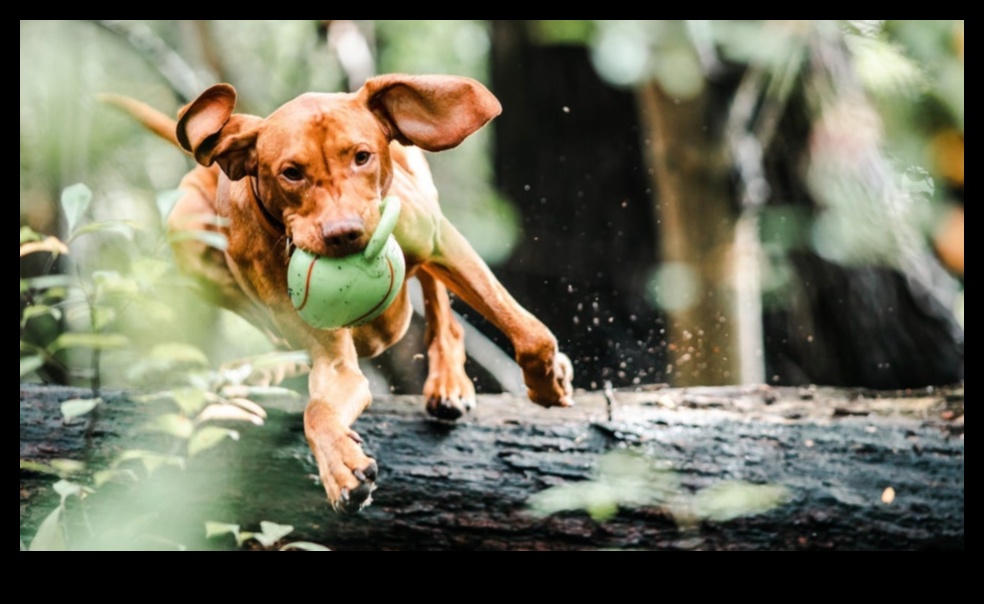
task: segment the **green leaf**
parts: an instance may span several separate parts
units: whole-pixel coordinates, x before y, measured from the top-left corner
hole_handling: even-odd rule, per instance
[[[882,39],[846,35],[845,40],[853,55],[855,71],[863,83],[874,93],[887,97],[915,96],[926,88],[928,80],[921,67],[914,61],[905,55],[901,48]]]
[[[57,459],[52,459],[50,462],[51,467],[60,475],[64,476],[78,473],[84,470],[86,467],[86,463],[76,460],[59,458]]]
[[[98,304],[93,304],[90,308],[92,319],[92,326],[93,330],[99,333],[108,326],[116,319],[118,311],[116,307],[109,306]]]
[[[172,466],[184,469],[184,460],[181,458],[176,456],[154,455],[149,455],[141,458],[141,460],[148,474],[151,475],[159,468],[165,466]]]
[[[108,482],[116,475],[118,471],[113,469],[107,469],[98,471],[93,474],[93,482],[94,486],[98,488],[102,486]]]
[[[93,280],[97,286],[98,290],[101,295],[131,295],[140,293],[139,285],[136,279],[129,275],[123,276],[117,271],[95,271],[92,275]]]
[[[61,524],[61,513],[63,508],[60,504],[56,509],[49,514],[41,524],[30,545],[29,551],[66,551],[67,547],[63,530]]]
[[[77,496],[81,495],[83,491],[83,487],[76,483],[62,479],[55,483],[53,486],[55,492],[60,495],[63,505],[65,500],[65,499],[71,496]]]
[[[58,471],[50,465],[45,463],[22,459],[20,462],[20,469],[38,473],[55,475],[59,475]]]
[[[765,513],[789,500],[789,490],[780,485],[762,485],[739,481],[728,481],[713,485],[699,491],[693,496],[692,505],[693,512],[699,517],[717,521],[726,521],[737,517]]]
[[[77,183],[64,189],[61,196],[61,203],[62,209],[65,215],[69,233],[74,233],[75,228],[81,219],[90,204],[92,197],[92,192],[85,184]]]
[[[107,469],[93,473],[93,484],[95,487],[99,487],[119,476],[127,478],[133,481],[137,481],[137,476],[132,470],[126,469]]]
[[[95,349],[120,348],[127,346],[129,344],[129,340],[121,334],[86,333],[76,332],[68,332],[60,335],[51,346],[51,350],[55,351],[71,347],[85,347]]]
[[[587,510],[594,520],[602,521],[614,516],[618,509],[618,492],[612,486],[602,482],[589,481],[555,486],[533,495],[527,500],[534,515],[545,516],[561,511],[582,509]]]
[[[27,242],[34,241],[39,241],[45,238],[39,233],[35,231],[29,226],[24,225],[20,229],[20,244],[22,245]]]
[[[131,449],[122,452],[114,461],[112,465],[114,469],[126,461],[137,460],[141,462],[148,474],[152,474],[158,468],[165,465],[174,466],[184,470],[185,464],[185,460],[181,457],[173,455],[165,455],[151,451],[135,449]]]
[[[206,406],[196,418],[196,423],[203,423],[209,421],[247,421],[256,425],[263,425],[264,421],[265,411],[261,411],[262,415],[258,414],[251,410],[247,410],[240,405],[226,404],[214,404]]]
[[[61,412],[65,421],[69,421],[75,418],[86,414],[93,410],[98,405],[102,402],[101,398],[82,399],[81,398],[67,400],[61,403]]]
[[[21,327],[25,326],[29,320],[42,316],[51,315],[58,321],[61,317],[61,310],[57,308],[49,306],[45,304],[37,304],[25,307],[21,321]]]
[[[237,406],[263,419],[267,418],[267,414],[264,408],[256,403],[248,399],[238,397],[227,399],[226,403],[228,404]],[[290,391],[292,394],[297,395],[297,392]]]
[[[268,521],[261,521],[260,525],[261,529],[261,533],[255,533],[252,537],[267,548],[293,531],[294,527],[290,525],[282,525]]]
[[[230,384],[232,385],[223,386],[220,392],[222,396],[229,397],[244,398],[248,397],[261,398],[267,397],[282,398],[297,398],[301,396],[297,391],[278,386],[255,386],[239,384]],[[224,377],[227,375],[227,370],[218,372]]]
[[[43,358],[39,355],[31,355],[29,356],[21,357],[20,364],[20,377],[22,378],[40,368],[44,363]]]
[[[172,190],[161,191],[156,197],[156,204],[162,219],[166,220],[170,214],[174,206],[177,202],[185,193],[178,189],[170,189]]]
[[[240,543],[240,525],[236,524],[225,523],[214,521],[205,521],[206,538],[228,534],[231,534],[236,538],[237,544]]]
[[[24,280],[29,288],[37,290],[45,290],[62,287],[70,287],[76,284],[77,280],[73,277],[69,275],[57,274],[59,275],[47,275],[30,278]]]
[[[203,390],[196,388],[183,388],[170,391],[170,396],[186,416],[190,416],[195,414],[206,405],[206,396]]]
[[[188,447],[188,452],[189,456],[194,456],[201,452],[210,448],[214,447],[227,438],[234,440],[239,440],[239,433],[234,430],[210,426],[204,426],[195,431],[189,440]]]
[[[150,289],[160,281],[160,279],[166,275],[172,263],[158,258],[148,257],[142,257],[134,260],[131,264],[132,271],[142,289],[146,290]]]
[[[204,366],[208,366],[208,360],[205,354],[198,348],[189,344],[178,342],[169,342],[156,345],[152,347],[148,354],[149,358],[164,360],[174,364]]]
[[[678,479],[665,465],[647,456],[631,451],[611,451],[599,459],[596,471],[597,477],[592,480],[554,486],[531,496],[529,502],[533,514],[546,515],[565,510],[584,509],[596,520],[603,521],[617,513],[619,505],[641,506],[670,504],[678,497],[681,491]]]
[[[322,545],[316,543],[300,541],[285,544],[285,545],[280,548],[280,551],[286,551],[294,549],[309,551],[331,551],[330,549]]]
[[[134,231],[143,229],[142,225],[132,220],[109,220],[105,221],[92,222],[82,226],[72,234],[71,240],[74,240],[83,235],[91,233],[108,232],[115,232],[131,240],[133,239]]]
[[[213,231],[199,230],[182,230],[169,233],[169,240],[172,242],[178,242],[188,240],[197,240],[221,251],[226,250],[228,243],[224,234]]]
[[[194,423],[188,418],[182,415],[172,413],[157,416],[152,420],[144,425],[143,429],[152,432],[159,432],[172,435],[178,438],[185,439],[189,438],[194,431]]]
[[[24,470],[63,477],[83,471],[86,467],[85,463],[76,460],[64,459],[52,459],[49,463],[40,462],[29,460],[20,460],[20,468]],[[61,487],[57,486],[61,483],[56,483],[55,487],[57,492]]]

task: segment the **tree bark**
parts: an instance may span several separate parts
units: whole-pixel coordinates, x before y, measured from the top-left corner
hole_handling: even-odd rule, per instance
[[[478,408],[456,425],[427,418],[420,397],[382,397],[355,424],[381,469],[373,504],[356,515],[337,516],[327,507],[303,434],[300,399],[266,401],[269,417],[266,426],[242,428],[240,443],[231,441],[190,459],[186,470],[159,470],[133,487],[102,486],[85,501],[85,519],[69,525],[69,533],[100,535],[130,524],[122,519],[154,519],[143,531],[192,548],[235,548],[230,538],[204,539],[204,520],[232,522],[254,531],[263,519],[295,527],[286,541],[307,540],[339,550],[557,550],[614,548],[692,550],[857,549],[964,549],[963,387],[905,393],[756,386],[581,393],[575,408],[547,410],[507,395],[480,397]],[[78,389],[21,386],[21,460],[47,461],[56,458],[88,459],[91,470],[104,467],[125,448],[150,448],[153,436],[137,431],[156,411],[121,394],[110,394],[96,422],[62,423],[58,402],[86,394]],[[551,487],[593,480],[603,454],[622,449],[634,451],[677,487],[665,500],[623,505],[607,520],[596,520],[583,511],[568,511],[541,518],[530,512],[530,497]],[[763,512],[728,519],[693,516],[683,519],[670,505],[734,480],[779,487],[787,493],[780,504]],[[27,544],[45,515],[57,504],[52,477],[21,469],[21,537]],[[101,547],[79,539],[75,548]]]
[[[693,289],[690,299],[663,303],[668,309],[670,370],[667,377],[676,386],[736,384],[743,380],[739,344],[740,323],[736,295],[735,229],[738,216],[729,179],[731,170],[722,126],[710,127],[709,94],[702,94],[683,100],[668,95],[655,81],[639,86],[640,112],[646,123],[647,140],[651,141],[649,154],[658,190],[654,198],[661,224],[661,259],[686,271],[690,279],[676,278],[670,287],[664,284],[662,295],[679,295],[689,282]]]

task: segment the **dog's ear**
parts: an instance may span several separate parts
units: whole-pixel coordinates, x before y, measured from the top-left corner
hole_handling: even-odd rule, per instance
[[[468,136],[501,113],[501,106],[496,97],[480,83],[470,78],[438,75],[422,76],[388,75],[369,79],[360,92],[368,106],[389,131],[390,137],[404,144],[412,144],[429,151],[439,151],[457,146]]]
[[[194,155],[197,161],[206,167],[217,161],[230,180],[238,180],[256,171],[255,146],[257,127],[263,118],[244,114],[233,114],[237,97],[235,89],[227,84],[218,84],[205,91],[195,100],[180,110],[176,133],[179,144]]]

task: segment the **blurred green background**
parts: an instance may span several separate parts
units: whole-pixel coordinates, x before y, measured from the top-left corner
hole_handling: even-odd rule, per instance
[[[51,346],[64,331],[126,334],[126,345],[105,345],[100,369],[108,381],[126,383],[134,376],[134,356],[168,342],[191,342],[214,363],[271,350],[265,339],[235,316],[202,308],[168,264],[160,210],[191,160],[96,98],[102,91],[130,95],[171,114],[214,81],[231,81],[239,92],[239,110],[264,115],[300,92],[353,88],[373,72],[452,73],[479,78],[504,100],[505,114],[452,152],[430,155],[445,212],[496,270],[512,293],[550,325],[574,358],[580,387],[648,382],[723,383],[738,381],[854,383],[884,387],[905,385],[906,368],[892,354],[923,350],[923,339],[857,354],[876,358],[869,372],[851,373],[852,333],[891,329],[891,323],[835,324],[825,290],[871,302],[850,307],[866,318],[896,307],[881,280],[896,277],[861,275],[855,270],[889,271],[927,291],[951,349],[959,343],[959,354],[944,361],[958,370],[921,373],[914,381],[951,381],[962,376],[963,35],[960,21],[79,21],[20,22],[20,225],[71,242],[71,253],[54,258],[43,252],[21,257],[22,358],[41,352],[43,367],[21,377],[76,383],[94,377],[89,346]],[[68,232],[59,204],[62,190],[84,182],[94,194],[83,221],[124,223],[77,236]],[[76,277],[81,288],[49,288],[53,281],[23,282],[52,273]],[[848,284],[826,284],[817,273],[844,269]],[[468,318],[509,353],[509,345],[473,315]],[[397,380],[398,390],[414,391],[413,380]],[[789,345],[787,332],[803,344]]]
[[[93,386],[93,395],[62,407],[66,423],[102,408],[99,387],[152,388],[166,404],[138,437],[149,450],[122,452],[107,476],[54,484],[62,504],[54,513],[22,509],[22,549],[27,525],[47,545],[65,546],[57,524],[66,499],[85,496],[87,485],[153,474],[158,467],[183,467],[198,453],[239,434],[207,423],[218,419],[262,423],[263,412],[237,388],[254,378],[265,381],[303,358],[259,357],[274,349],[261,333],[236,316],[204,305],[173,265],[162,221],[192,160],[97,98],[104,91],[131,96],[171,114],[215,81],[231,82],[239,92],[239,111],[265,115],[300,92],[354,89],[376,72],[451,73],[484,81],[504,104],[504,114],[452,152],[429,155],[445,212],[495,270],[511,293],[553,330],[574,361],[577,387],[596,389],[668,382],[674,385],[756,383],[912,388],[963,381],[964,21],[78,21],[20,21],[21,380]],[[480,317],[456,303],[469,322],[469,371],[483,391],[523,391],[508,343]],[[376,392],[419,393],[425,372],[419,320],[404,344],[366,367]],[[591,510],[592,483],[579,492],[553,491],[538,501],[544,511],[583,507],[603,516],[638,495],[636,461],[612,458],[617,479],[626,467],[633,493],[605,493],[604,506]],[[76,461],[34,463],[22,453],[22,470],[69,476],[89,471]],[[195,497],[186,477],[163,483],[162,491]],[[781,503],[783,486],[766,490],[764,510]],[[239,534],[237,525],[212,525],[207,530]],[[266,539],[279,540],[283,528],[271,523]],[[650,476],[644,490],[664,484]]]

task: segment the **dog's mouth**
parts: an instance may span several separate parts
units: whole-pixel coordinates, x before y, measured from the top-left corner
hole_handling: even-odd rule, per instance
[[[368,238],[332,245],[309,245],[299,244],[288,236],[285,239],[287,257],[289,258],[297,249],[301,249],[315,256],[333,258],[337,259],[364,253],[368,243]]]
[[[369,244],[372,234],[360,216],[347,216],[319,222],[307,221],[288,218],[284,235],[288,254],[292,254],[295,249],[299,248],[313,255],[332,258],[341,258],[356,254],[363,253]]]

